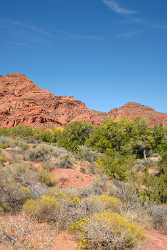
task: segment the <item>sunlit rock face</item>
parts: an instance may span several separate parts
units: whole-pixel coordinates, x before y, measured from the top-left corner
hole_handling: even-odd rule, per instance
[[[97,125],[107,118],[111,118],[115,120],[126,118],[130,119],[145,118],[149,123],[152,126],[159,124],[167,125],[167,115],[165,114],[159,113],[152,109],[136,103],[129,103],[117,109],[115,109],[109,112],[99,112],[89,109],[85,104],[71,96],[56,96],[46,90],[41,89],[25,76],[19,73],[15,73],[4,76],[0,76],[0,127],[14,127],[18,125],[24,125],[34,127],[39,127],[48,128],[52,127],[63,126],[72,121],[86,121]]]

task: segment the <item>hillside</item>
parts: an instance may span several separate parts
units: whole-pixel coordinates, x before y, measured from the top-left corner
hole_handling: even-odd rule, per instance
[[[24,75],[17,73],[16,73],[0,77],[0,127],[14,127],[18,125],[25,125],[35,127],[42,127],[46,128],[48,127],[63,126],[68,123],[75,120],[92,122],[90,123],[95,124],[99,124],[105,119],[110,117],[114,119],[127,118],[131,119],[140,118],[144,118],[149,121],[150,125],[155,125],[160,124],[167,125],[167,114],[163,114],[156,111],[152,109],[139,104],[133,103],[129,103],[117,109],[112,110],[108,113],[98,112],[92,110],[88,108],[85,104],[71,96],[56,96],[46,90],[40,88],[36,85]]]

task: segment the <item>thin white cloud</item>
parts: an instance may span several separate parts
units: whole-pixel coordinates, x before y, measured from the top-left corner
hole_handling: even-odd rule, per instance
[[[75,33],[64,31],[57,31],[57,33],[60,33],[58,34],[64,36],[65,40],[98,40],[96,41],[104,40],[104,38],[99,36],[91,35],[83,34]]]
[[[12,24],[24,29],[27,30],[31,31],[38,34],[49,38],[53,38],[53,34],[52,33],[38,27],[39,26],[32,25],[18,21],[12,20],[14,21],[11,21]]]
[[[121,38],[126,39],[130,39],[137,36],[140,32],[138,31],[131,31],[122,33],[116,35],[116,38],[121,39]]]
[[[92,34],[85,34],[74,32],[59,30],[52,31],[47,30],[42,27],[32,24],[24,22],[22,22],[19,20],[4,19],[0,19],[0,29],[3,28],[8,36],[10,37],[10,42],[9,41],[6,43],[10,43],[10,46],[13,44],[13,46],[22,47],[26,47],[26,48],[30,47],[39,46],[37,45],[52,46],[56,41],[65,40],[63,41],[70,40],[77,41],[81,40],[94,41],[100,41],[104,39],[103,37],[94,35]]]
[[[102,0],[103,3],[114,12],[120,14],[124,15],[128,15],[135,14],[136,12],[136,11],[128,9],[128,8],[123,7],[120,5],[114,0]]]

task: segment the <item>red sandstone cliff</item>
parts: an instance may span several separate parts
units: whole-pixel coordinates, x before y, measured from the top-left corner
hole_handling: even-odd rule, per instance
[[[157,112],[152,109],[139,104],[134,103],[130,103],[112,111],[107,113],[98,112],[90,110],[85,104],[77,100],[72,97],[64,96],[56,96],[50,93],[46,90],[41,89],[25,76],[18,73],[0,77],[0,127],[11,127],[19,125],[25,125],[35,127],[49,127],[62,126],[72,121],[78,120],[82,121],[86,121],[90,122],[94,124],[98,124],[102,122],[106,118],[110,117],[114,119],[126,118],[133,119],[140,117],[145,118],[149,121],[151,125],[155,125],[160,124],[167,125],[167,115]]]

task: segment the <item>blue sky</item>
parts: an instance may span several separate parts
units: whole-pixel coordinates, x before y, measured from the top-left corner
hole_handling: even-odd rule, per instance
[[[58,95],[72,95],[83,101],[91,108],[99,110],[106,111],[130,101],[134,101],[151,106],[163,112],[167,112],[167,17],[167,0],[161,0],[55,0],[31,0],[27,1],[19,0],[6,0],[1,2],[0,15],[0,74],[5,74],[11,72],[21,72],[27,75],[42,87],[46,88]]]

